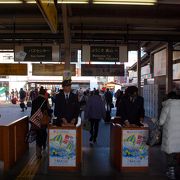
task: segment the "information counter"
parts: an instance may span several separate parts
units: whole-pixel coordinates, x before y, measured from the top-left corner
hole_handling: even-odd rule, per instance
[[[149,148],[146,144],[148,136],[148,128],[146,127],[123,127],[119,124],[115,123],[112,123],[111,126],[110,134],[111,138],[110,137],[111,142],[110,143],[110,158],[113,165],[119,170],[123,172],[136,171],[146,171],[148,170],[149,162]]]
[[[7,124],[5,122],[7,121],[2,121],[4,122],[0,124],[0,161],[4,162],[3,163],[3,171],[7,171],[18,159],[20,159],[27,150],[29,148],[29,144],[27,143],[25,143],[25,137],[28,131],[28,116],[25,116],[11,123]]]
[[[75,126],[61,126],[63,127],[49,125],[48,131],[49,131],[48,145],[49,149],[49,169],[55,170],[70,171],[78,171],[81,169],[82,151],[82,132],[81,123],[79,123]]]

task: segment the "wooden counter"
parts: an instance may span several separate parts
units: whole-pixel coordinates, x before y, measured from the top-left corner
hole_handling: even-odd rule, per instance
[[[1,125],[0,123],[0,160],[3,161],[3,170],[5,171],[9,169],[18,159],[20,159],[27,149],[28,149],[29,145],[24,141],[25,139],[25,137],[28,131],[28,116],[25,116],[11,123],[6,125],[5,124]]]
[[[118,170],[123,172],[136,171],[147,171],[149,166],[149,148],[146,144],[146,143],[148,136],[148,128],[146,127],[135,127],[131,128],[127,127],[123,127],[119,124],[115,123],[111,123],[110,136],[111,137],[110,142],[110,158],[112,163]]]

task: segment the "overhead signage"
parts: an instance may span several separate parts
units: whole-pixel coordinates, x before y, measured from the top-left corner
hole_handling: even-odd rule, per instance
[[[62,76],[64,75],[64,71],[65,69],[64,64],[32,64],[32,75],[41,76]],[[75,76],[75,65],[70,65],[70,70],[73,76]]]
[[[95,64],[97,65],[93,64],[82,64],[81,67],[81,75],[84,76],[124,76],[124,64],[116,65],[105,65]]]
[[[105,47],[95,46],[91,46],[90,49],[90,59],[91,61],[102,62],[115,62],[119,61],[119,47]]]
[[[0,75],[27,75],[27,64],[0,64]]]
[[[58,21],[57,17],[58,19],[57,11],[54,1],[55,0],[36,0],[36,2],[42,13],[50,28],[53,33],[57,33],[57,27]]]
[[[52,61],[52,47],[50,46],[25,46],[24,49],[24,53],[25,51],[26,55],[24,59],[24,61],[28,61],[41,62],[42,60],[42,62],[46,61],[44,62]]]

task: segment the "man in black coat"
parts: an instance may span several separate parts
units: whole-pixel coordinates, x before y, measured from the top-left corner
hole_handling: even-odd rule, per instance
[[[55,99],[55,103],[54,114],[57,118],[58,124],[63,125],[74,125],[77,123],[78,117],[80,110],[80,108],[78,100],[78,96],[72,93],[71,90],[71,80],[64,80],[62,83],[63,91],[60,91],[60,93],[56,95]]]
[[[134,86],[131,86],[127,88],[125,96],[122,99],[122,100],[120,104],[118,117],[119,115],[122,119],[125,125],[128,126],[132,125],[143,126],[142,122],[143,122],[144,117],[145,113],[144,108],[144,101],[143,97],[139,96],[138,95],[138,88]]]

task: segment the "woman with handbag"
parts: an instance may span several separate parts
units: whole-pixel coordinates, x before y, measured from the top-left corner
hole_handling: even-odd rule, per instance
[[[45,151],[46,147],[47,135],[47,126],[49,122],[48,121],[48,115],[50,120],[50,114],[48,114],[50,107],[48,103],[48,101],[45,96],[46,92],[46,90],[42,87],[41,86],[38,97],[32,101],[32,103],[31,116],[37,112],[40,107],[43,116],[40,123],[40,127],[35,126],[34,127],[32,123],[33,128],[35,128],[36,132],[36,155],[39,160],[42,156],[41,153],[42,151],[42,147]]]

